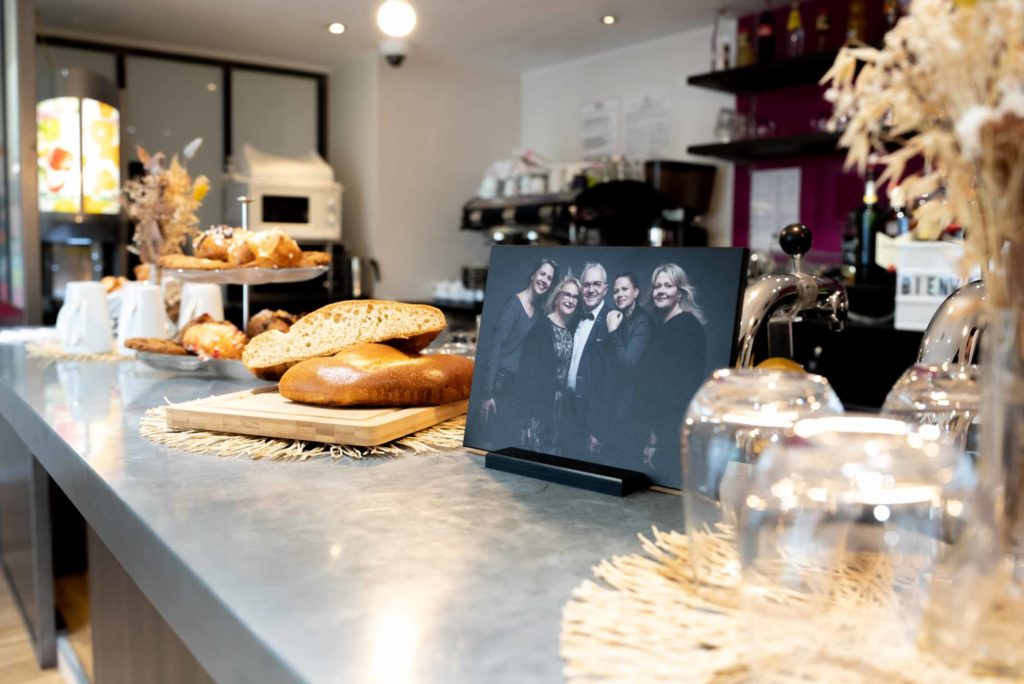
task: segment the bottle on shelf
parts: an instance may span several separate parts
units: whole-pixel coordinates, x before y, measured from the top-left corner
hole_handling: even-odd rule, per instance
[[[866,176],[863,203],[858,213],[858,250],[856,278],[858,284],[867,284],[874,280],[873,276],[875,251],[875,228],[878,221],[878,199],[873,169],[869,169]]]
[[[803,26],[798,0],[794,0],[791,5],[787,21],[786,32],[786,45],[785,49],[787,57],[792,58],[798,57],[803,55],[805,50],[805,32]]]
[[[899,0],[883,0],[882,9],[885,31],[887,31],[895,27],[896,24],[902,15],[902,9]]]
[[[864,42],[866,27],[865,4],[864,0],[850,0],[846,36],[847,41],[855,41]]]
[[[729,47],[723,38],[721,28],[726,16],[726,8],[721,8],[718,12],[715,18],[712,34],[711,43],[711,71],[717,71],[729,68]]]
[[[746,30],[739,30],[737,38],[736,63],[736,67],[750,66],[754,61],[753,49],[750,40],[750,33]]]
[[[828,8],[823,6],[818,9],[815,19],[815,32],[816,42],[815,47],[817,52],[824,52],[828,49],[830,41],[831,25],[831,20]]]
[[[869,169],[865,181],[863,204],[859,212],[859,231],[858,256],[856,268],[856,280],[857,284],[884,285],[893,283],[893,275],[876,263],[877,233],[886,231],[885,209],[880,206],[873,169]]]
[[[727,69],[730,67],[731,57],[731,53],[730,44],[727,42],[723,42],[720,48],[715,62],[713,66],[713,70],[718,71]]]
[[[757,33],[757,59],[758,63],[768,63],[775,60],[776,50],[776,38],[775,23],[773,14],[769,8],[762,12],[759,19]]]
[[[890,209],[886,214],[885,228],[884,231],[888,236],[894,238],[910,232],[910,217],[906,210],[906,205],[905,196],[903,191],[900,187],[895,187],[889,192],[890,200]]]

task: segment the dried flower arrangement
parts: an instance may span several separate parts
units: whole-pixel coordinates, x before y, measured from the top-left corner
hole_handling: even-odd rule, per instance
[[[849,121],[839,143],[848,150],[847,165],[863,173],[871,154],[878,154],[884,169],[879,181],[901,186],[905,197],[932,197],[916,211],[920,229],[933,235],[954,220],[965,228],[964,272],[979,266],[988,291],[989,308],[1021,307],[1024,300],[1024,3],[1020,0],[983,0],[976,2],[945,0],[913,0],[909,11],[886,36],[881,50],[857,44],[843,48],[822,82],[831,84],[825,96],[834,104],[834,121]],[[926,172],[905,174],[909,160],[923,157]]]
[[[130,219],[136,224],[131,246],[144,263],[153,264],[162,255],[180,253],[187,239],[198,228],[198,219],[195,212],[211,186],[206,176],[201,175],[193,180],[176,154],[167,169],[162,167],[166,156],[161,152],[151,155],[138,145],[135,150],[147,173],[139,179],[127,181],[124,185],[124,200]],[[182,156],[186,163],[193,157],[202,141],[197,138],[185,148]]]

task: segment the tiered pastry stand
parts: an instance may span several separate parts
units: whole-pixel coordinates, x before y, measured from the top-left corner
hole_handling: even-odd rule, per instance
[[[306,281],[317,277],[327,272],[328,266],[318,266],[301,268],[239,268],[206,270],[184,269],[170,269],[173,276],[184,282],[227,284],[242,285],[242,331],[247,329],[250,316],[250,286],[277,283],[289,283]],[[241,196],[236,199],[241,204],[241,221],[243,229],[248,229],[248,207],[255,199],[251,197]]]
[[[199,270],[193,269],[168,269],[164,271],[184,282],[224,284],[242,285],[242,331],[247,328],[250,316],[250,286],[267,284],[300,282],[315,278],[327,272],[329,266],[317,266],[315,267],[283,268],[248,268],[242,267],[230,269]]]

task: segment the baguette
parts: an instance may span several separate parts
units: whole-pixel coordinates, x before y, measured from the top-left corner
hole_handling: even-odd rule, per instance
[[[420,406],[444,404],[465,399],[469,394],[474,363],[470,360],[459,356],[408,353],[384,344],[364,343],[351,346],[331,357],[306,360],[291,367],[280,380],[279,391],[282,396],[296,402],[330,406]]]
[[[330,356],[353,344],[365,342],[385,342],[413,353],[427,346],[446,326],[444,314],[436,307],[375,300],[354,300],[330,304],[298,320],[287,333],[269,330],[253,338],[246,347],[242,359],[245,366],[258,377],[269,380],[277,380],[293,365],[311,358]]]

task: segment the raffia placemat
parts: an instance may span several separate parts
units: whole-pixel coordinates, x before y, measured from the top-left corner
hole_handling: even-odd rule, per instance
[[[67,353],[59,342],[41,342],[26,344],[26,352],[29,357],[40,359],[45,364],[63,360],[70,361],[86,361],[115,363],[133,361],[135,356],[126,356],[115,352],[103,353]]]
[[[594,578],[583,581],[563,609],[560,649],[568,682],[681,682],[733,684],[752,680],[746,657],[753,638],[740,611],[739,563],[730,529],[702,534],[702,546],[720,571],[699,586],[693,576],[689,540],[683,533],[654,530],[651,538],[639,535],[644,553],[612,557],[593,568]],[[780,684],[867,682],[907,684],[1007,682],[1012,680],[971,676],[948,668],[930,654],[913,649],[879,655],[870,662],[828,656],[828,644],[814,644],[815,658],[793,657],[808,644],[795,642],[771,661],[778,669],[759,680]],[[829,576],[829,593],[850,609],[833,611],[848,629],[862,610],[871,610],[873,601],[892,578],[879,563],[869,564],[857,559]]]
[[[329,444],[274,438],[264,438],[233,434],[171,428],[167,423],[165,406],[147,409],[139,424],[141,435],[151,442],[195,453],[209,454],[224,457],[245,456],[253,460],[274,460],[301,461],[328,456],[335,460],[344,458],[359,459],[370,457],[383,457],[394,458],[409,454],[427,454],[462,447],[465,428],[465,414],[391,442],[371,447]]]

